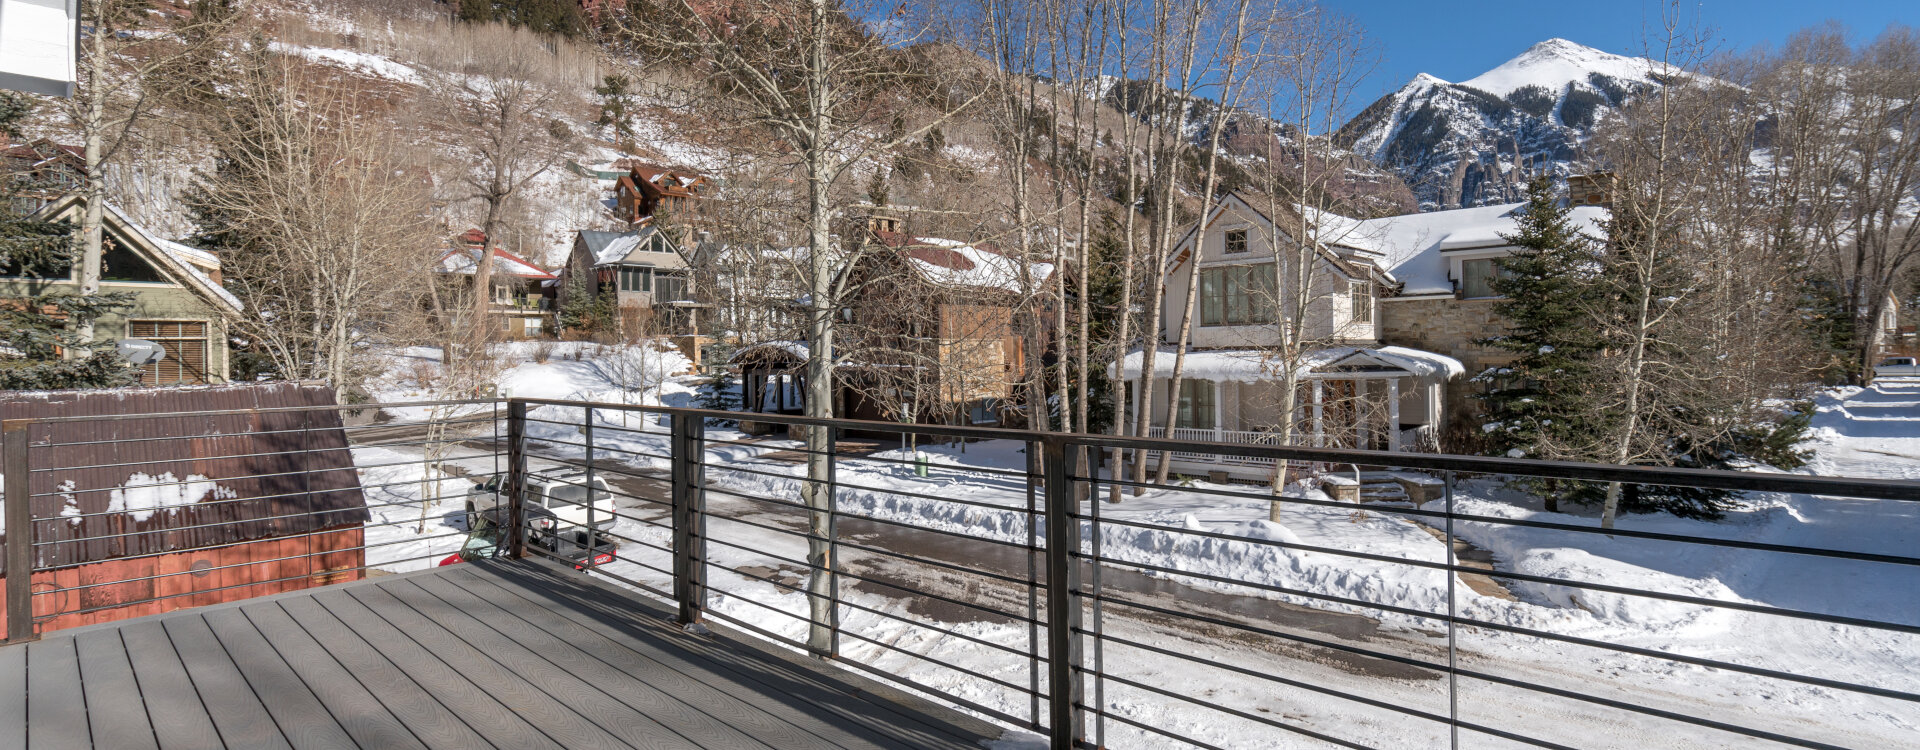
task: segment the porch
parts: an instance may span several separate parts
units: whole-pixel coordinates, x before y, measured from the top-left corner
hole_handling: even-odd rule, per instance
[[[38,641],[0,647],[0,746],[60,748],[223,747],[514,748],[977,748],[1001,732],[983,722],[722,628],[699,636],[675,626],[669,608],[553,563],[529,559],[481,561],[47,634]]]
[[[1130,416],[1151,408],[1147,436],[1200,442],[1437,453],[1443,383],[1463,371],[1458,362],[1441,355],[1393,347],[1378,349],[1342,348],[1315,351],[1301,358],[1290,400],[1285,379],[1269,353],[1251,350],[1191,352],[1178,395],[1171,392],[1171,352],[1157,356],[1155,385],[1149,404],[1141,404],[1140,357],[1131,355],[1126,372]],[[1171,451],[1172,471],[1199,474],[1225,473],[1236,479],[1263,480],[1271,478],[1274,462],[1272,458],[1229,456],[1212,453]],[[1149,452],[1148,460],[1159,461],[1160,452]]]

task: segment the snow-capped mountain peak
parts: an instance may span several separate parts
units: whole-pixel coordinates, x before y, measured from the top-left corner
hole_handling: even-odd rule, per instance
[[[1493,69],[1459,84],[1505,98],[1522,87],[1537,86],[1555,93],[1574,83],[1589,85],[1589,79],[1596,74],[1627,81],[1655,83],[1650,74],[1660,68],[1658,63],[1644,58],[1630,57],[1610,53],[1563,39],[1553,38],[1536,44],[1521,54]]]
[[[1336,142],[1399,174],[1412,188],[1423,209],[1447,209],[1517,201],[1530,175],[1543,170],[1563,177],[1581,170],[1581,147],[1597,122],[1632,98],[1662,86],[1661,64],[1647,59],[1610,53],[1557,37],[1538,43],[1493,69],[1458,84],[1424,73],[1366,108],[1338,131]]]

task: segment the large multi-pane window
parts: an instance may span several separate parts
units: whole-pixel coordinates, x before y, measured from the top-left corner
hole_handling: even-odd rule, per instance
[[[1482,298],[1499,296],[1493,287],[1493,281],[1501,272],[1495,259],[1470,259],[1462,261],[1462,276],[1460,284],[1462,296],[1466,298]]]
[[[686,299],[686,281],[684,277],[676,275],[656,274],[653,279],[654,289],[654,297],[656,301],[677,301]]]
[[[1202,326],[1229,326],[1274,323],[1277,306],[1275,265],[1270,263],[1214,267],[1201,270],[1199,303]]]
[[[1353,281],[1349,287],[1352,322],[1359,324],[1371,324],[1373,320],[1373,309],[1374,301],[1370,282],[1364,281]]]
[[[652,292],[652,268],[640,266],[621,266],[619,270],[619,290],[625,292]]]
[[[1182,428],[1211,430],[1215,428],[1215,382],[1188,378],[1182,380],[1177,407],[1175,427]]]

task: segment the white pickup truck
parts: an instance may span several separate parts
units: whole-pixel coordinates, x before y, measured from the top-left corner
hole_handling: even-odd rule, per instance
[[[589,484],[585,469],[568,469],[560,471],[530,472],[527,477],[526,503],[546,509],[551,514],[528,514],[534,524],[545,526],[539,530],[560,534],[569,533],[584,539],[587,526],[602,530],[612,527],[616,520],[612,490],[601,476],[595,475]],[[493,508],[505,506],[504,487],[507,477],[503,474],[489,477],[475,484],[466,506],[470,519]]]
[[[1920,362],[1913,357],[1888,357],[1874,367],[1874,374],[1876,378],[1911,378],[1920,377]]]

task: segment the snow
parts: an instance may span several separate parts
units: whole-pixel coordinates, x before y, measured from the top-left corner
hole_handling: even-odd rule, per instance
[[[424,85],[422,77],[414,68],[381,55],[344,49],[308,47],[280,42],[272,42],[270,48],[273,52],[301,57],[310,61],[335,65],[389,80],[416,85]]]
[[[1570,83],[1586,84],[1592,72],[1627,81],[1656,83],[1650,74],[1666,67],[1653,60],[1612,54],[1563,39],[1555,38],[1538,43],[1520,55],[1485,73],[1461,83],[1465,86],[1487,92],[1503,98],[1525,86],[1539,86],[1556,96]]]
[[[1024,287],[1019,261],[1000,253],[981,248],[972,243],[948,239],[917,237],[917,242],[943,248],[959,256],[965,268],[954,268],[908,256],[911,264],[929,281],[944,286],[966,286],[1017,292],[1037,290],[1050,276],[1053,270],[1052,263],[1028,263],[1029,273]]]
[[[174,507],[211,499],[226,499],[236,497],[235,492],[202,475],[191,474],[182,481],[169,472],[155,476],[135,471],[118,487],[109,492],[108,512],[126,513],[136,522],[144,522],[163,509],[171,513]]]

